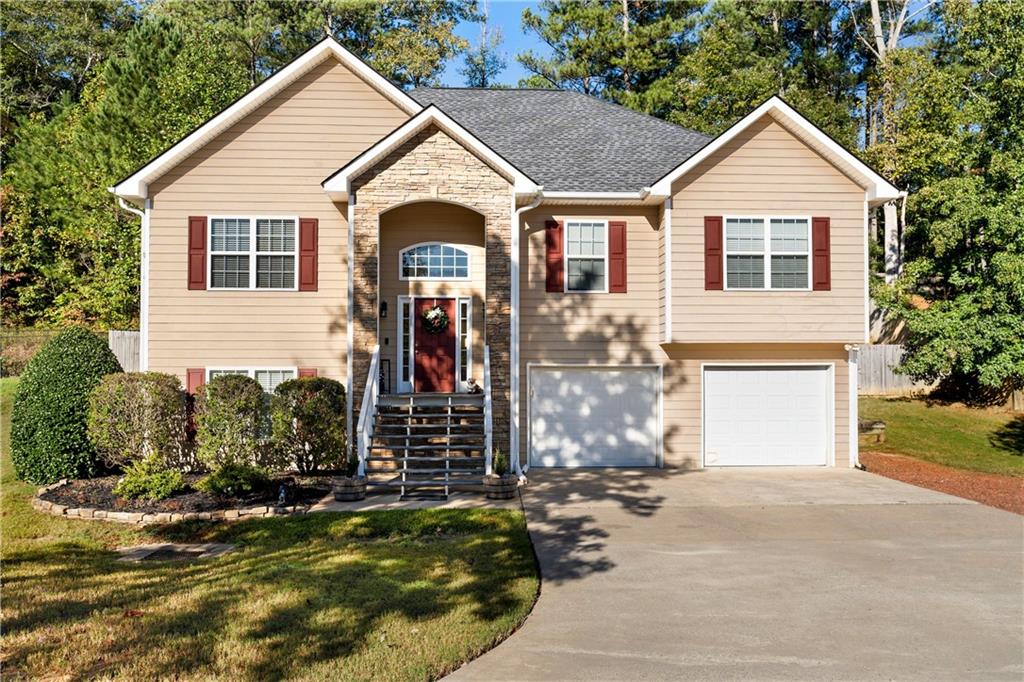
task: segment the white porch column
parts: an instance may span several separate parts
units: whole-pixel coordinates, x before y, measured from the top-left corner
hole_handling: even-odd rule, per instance
[[[845,347],[848,352],[848,388],[849,454],[850,467],[857,467],[859,463],[858,396],[858,377],[859,345],[846,345]]]

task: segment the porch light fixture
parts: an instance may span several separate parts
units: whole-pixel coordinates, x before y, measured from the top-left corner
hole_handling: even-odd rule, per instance
[[[379,315],[382,319],[387,317],[387,301],[381,301],[379,308]]]

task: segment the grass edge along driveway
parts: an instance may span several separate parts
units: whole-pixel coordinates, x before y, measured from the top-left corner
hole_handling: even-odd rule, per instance
[[[859,445],[862,451],[903,455],[954,468],[1001,475],[1024,476],[1024,414],[992,409],[982,409],[936,403],[916,398],[888,398],[872,396],[859,396],[860,419],[882,420],[886,422],[885,442],[876,444],[872,438],[862,438]]]
[[[27,502],[35,487],[16,480],[9,456],[9,418],[14,379],[1,379],[0,384],[2,458],[0,468],[4,576],[3,655],[6,676],[32,678],[333,679],[402,680],[436,679],[486,650],[515,630],[528,615],[539,587],[523,514],[505,510],[430,510],[316,514],[246,521],[232,524],[192,523],[142,529],[117,524],[58,518],[31,510]],[[185,564],[166,562],[127,564],[115,561],[114,547],[154,541],[230,542],[239,550],[214,560]]]

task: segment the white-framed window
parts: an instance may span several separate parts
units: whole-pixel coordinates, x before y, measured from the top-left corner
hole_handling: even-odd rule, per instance
[[[565,292],[592,292],[603,293],[608,291],[608,265],[607,248],[608,226],[607,221],[597,220],[566,220],[565,225]]]
[[[230,367],[228,368],[208,368],[206,374],[206,380],[209,381],[218,376],[232,374],[246,375],[257,380],[267,394],[272,394],[278,385],[283,382],[297,377],[297,367],[268,367],[252,368]]]
[[[458,378],[461,384],[465,385],[470,377],[471,359],[471,335],[472,300],[467,298],[461,298],[457,300],[459,321],[458,330],[458,354],[459,374]]]
[[[259,289],[292,291],[297,290],[298,244],[298,219],[294,217],[266,216],[212,216],[208,219],[209,289],[236,290]]]
[[[413,367],[413,346],[412,342],[413,334],[412,307],[413,299],[409,297],[399,297],[399,317],[398,321],[399,329],[399,367],[397,384],[399,392],[411,392]]]
[[[811,283],[811,234],[809,217],[774,216],[725,216],[724,223],[725,264],[725,288],[737,290],[809,290]]]
[[[470,276],[470,260],[468,251],[455,245],[437,242],[415,244],[401,250],[399,256],[400,278],[404,280],[467,280]]]

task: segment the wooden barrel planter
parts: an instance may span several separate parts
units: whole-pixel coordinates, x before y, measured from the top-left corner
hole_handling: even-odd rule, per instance
[[[492,474],[484,476],[483,481],[486,499],[495,500],[506,500],[513,499],[516,493],[518,486],[518,480],[514,475],[508,474],[501,476]]]
[[[367,483],[365,477],[336,477],[332,479],[333,494],[336,501],[356,501],[365,499]]]

